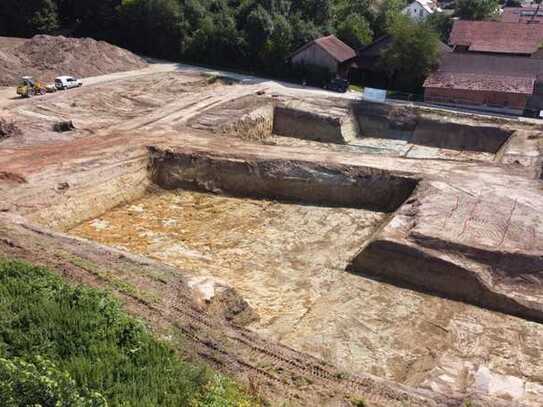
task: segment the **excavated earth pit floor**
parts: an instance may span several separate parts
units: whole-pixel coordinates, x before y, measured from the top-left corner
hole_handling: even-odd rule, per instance
[[[540,406],[543,399],[542,325],[498,312],[385,283],[346,271],[347,264],[367,243],[378,236],[396,214],[359,209],[288,203],[181,190],[164,191],[154,186],[141,199],[131,200],[149,185],[146,145],[164,143],[189,150],[193,142],[195,157],[208,147],[212,155],[227,156],[242,138],[246,155],[238,160],[251,168],[256,156],[269,154],[265,144],[276,145],[274,159],[290,162],[308,157],[326,166],[340,165],[340,154],[360,166],[380,167],[376,160],[384,160],[392,169],[396,158],[420,179],[451,171],[460,172],[467,161],[495,161],[472,165],[467,182],[478,176],[475,165],[482,165],[484,176],[501,162],[526,161],[526,171],[516,163],[508,175],[538,172],[541,138],[534,138],[531,127],[515,136],[518,143],[502,154],[435,148],[389,138],[359,137],[344,145],[272,135],[273,118],[272,101],[291,98],[294,91],[282,88],[280,98],[259,94],[270,84],[232,85],[193,74],[167,73],[154,74],[11,103],[2,113],[15,120],[23,133],[0,142],[0,148],[15,159],[0,158],[0,182],[3,170],[7,181],[0,184],[0,190],[8,199],[0,214],[32,216],[49,228],[57,225],[51,217],[61,218],[77,205],[108,207],[107,193],[117,201],[131,201],[74,227],[67,233],[111,246],[148,257],[176,267],[175,272],[197,285],[209,277],[235,288],[260,317],[247,327],[269,341],[267,346],[284,345],[326,361],[346,372],[362,375],[370,374],[418,389],[429,390],[448,397],[454,394],[467,399],[474,393],[495,397],[506,404],[481,404],[485,406],[512,405]],[[148,275],[133,278],[140,291],[174,290],[170,285],[158,287]],[[272,359],[283,370],[292,368],[294,362],[306,366],[316,362],[296,354],[292,358]],[[244,355],[237,367],[269,362],[269,351],[262,351],[258,359]],[[61,120],[73,120],[76,130],[64,133],[52,132],[52,124]],[[334,389],[341,383],[333,373],[314,385]],[[276,366],[257,365],[258,373],[268,381],[268,373],[279,374]],[[0,249],[17,247],[2,231],[0,224]],[[334,98],[321,96],[321,109],[334,111]],[[392,395],[375,392],[387,401],[374,405],[392,407]],[[238,327],[223,325],[219,330],[239,335]],[[125,260],[124,254],[110,263],[114,269]],[[94,192],[105,176],[107,180],[101,194]],[[84,207],[79,213],[78,222],[86,218]],[[252,136],[244,137],[246,129],[256,130]],[[317,381],[318,374],[301,373]],[[263,115],[252,113],[256,107],[263,109]],[[380,155],[384,157],[361,156],[351,153]],[[203,345],[213,342],[204,335]],[[298,149],[304,157],[293,158]],[[140,189],[132,195],[129,188]],[[44,239],[53,239],[42,231]]]
[[[197,281],[211,277],[236,288],[258,314],[259,319],[248,327],[268,338],[325,360],[352,374],[369,373],[412,386],[430,388],[446,394],[453,391],[467,393],[476,389],[490,395],[532,402],[543,397],[541,353],[543,338],[538,324],[464,304],[404,289],[346,272],[346,265],[390,214],[350,208],[334,208],[231,197],[183,190],[169,191],[160,190],[127,205],[116,208],[71,230],[72,234],[153,258],[177,267]]]
[[[461,161],[493,161],[496,155],[491,153],[448,149],[417,145],[412,144],[405,140],[397,140],[391,139],[370,137],[358,138],[346,144],[325,143],[299,139],[272,134],[264,140],[265,144],[293,147],[308,147],[320,151],[330,151],[354,153],[378,155],[390,157],[400,157],[416,159],[435,159]]]

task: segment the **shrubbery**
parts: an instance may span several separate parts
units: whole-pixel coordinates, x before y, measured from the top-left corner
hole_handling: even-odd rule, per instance
[[[67,372],[60,371],[53,362],[36,355],[30,362],[20,358],[14,358],[10,359],[0,358],[0,405],[4,407],[12,407],[38,405],[45,407],[52,406],[97,407],[108,406],[103,396],[96,392],[92,393],[85,389],[79,387]]]
[[[192,366],[180,360],[166,344],[156,341],[142,323],[133,319],[122,311],[118,302],[102,291],[88,288],[70,286],[44,268],[30,266],[23,263],[0,260],[0,406],[40,405],[45,406],[103,406],[106,400],[110,405],[143,406],[168,406],[197,405],[212,394],[222,394],[214,389],[218,377],[204,368]],[[226,379],[220,378],[229,391],[222,396],[224,400],[234,396],[250,405],[252,401],[241,394],[236,386]]]

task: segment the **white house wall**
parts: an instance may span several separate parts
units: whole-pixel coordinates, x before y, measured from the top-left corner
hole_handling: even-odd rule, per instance
[[[408,16],[413,20],[418,22],[423,21],[427,18],[430,14],[426,9],[417,2],[413,2],[403,10],[403,13]]]

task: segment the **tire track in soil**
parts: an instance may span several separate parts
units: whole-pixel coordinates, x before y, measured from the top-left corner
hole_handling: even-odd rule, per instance
[[[193,299],[183,293],[187,289],[180,280],[168,285],[163,307],[148,305],[166,317],[190,340],[199,348],[198,355],[225,370],[238,376],[244,374],[252,378],[257,377],[269,386],[270,382],[280,387],[287,400],[304,400],[304,393],[321,393],[328,390],[346,397],[353,395],[361,396],[371,406],[402,407],[406,405],[412,406],[433,405],[433,402],[422,397],[416,397],[392,388],[369,377],[361,377],[353,376],[343,377],[343,373],[324,362],[285,346],[266,342],[247,329],[231,325],[222,320],[216,321],[203,315],[194,305]],[[294,388],[293,379],[302,380],[308,384],[308,389]],[[226,339],[222,341],[208,331],[210,331],[222,331],[221,338]],[[228,346],[227,342],[233,342],[235,346]],[[267,366],[266,370],[260,366]],[[269,373],[271,369],[275,374]]]

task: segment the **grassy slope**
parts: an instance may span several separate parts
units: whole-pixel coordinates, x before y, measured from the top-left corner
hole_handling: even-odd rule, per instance
[[[11,392],[13,405],[23,405],[22,399],[16,400],[23,386],[20,377],[31,375],[26,370],[33,372],[50,372],[44,363],[64,374],[83,398],[97,392],[101,397],[96,396],[93,400],[104,399],[111,405],[121,406],[251,406],[254,402],[244,395],[230,381],[205,369],[193,366],[181,361],[167,345],[154,339],[143,324],[126,315],[120,308],[119,304],[106,293],[94,289],[70,286],[47,270],[22,263],[0,260],[0,363],[0,376],[3,380],[5,394]],[[48,383],[53,379],[41,377],[41,382]],[[28,394],[28,388],[23,393]]]

